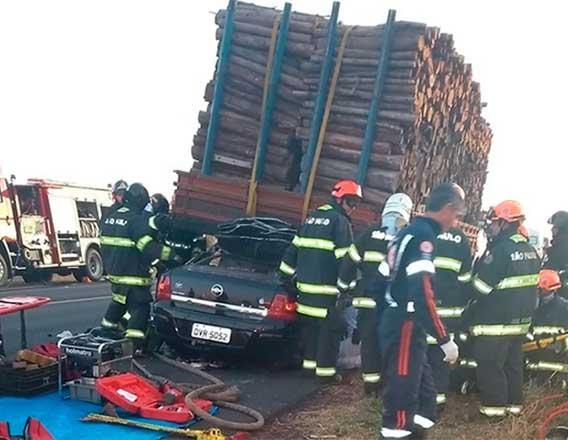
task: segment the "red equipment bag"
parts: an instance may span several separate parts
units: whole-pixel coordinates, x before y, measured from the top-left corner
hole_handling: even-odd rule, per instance
[[[46,356],[56,359],[58,359],[58,348],[56,343],[48,343],[44,344],[40,344],[33,347],[31,349],[33,352]]]
[[[103,398],[122,409],[132,414],[138,414],[143,417],[159,420],[168,421],[181,424],[187,423],[195,417],[184,403],[175,403],[171,405],[164,404],[164,395],[157,387],[135,374],[129,372],[121,374],[98,379],[96,382],[96,389]]]
[[[24,430],[24,440],[55,440],[55,439],[40,421],[31,417],[29,417],[26,422]]]
[[[10,430],[8,422],[0,422],[0,440],[11,440],[11,437]]]

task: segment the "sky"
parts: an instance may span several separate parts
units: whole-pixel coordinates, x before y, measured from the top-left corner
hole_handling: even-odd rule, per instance
[[[190,149],[199,111],[205,108],[203,90],[213,74],[216,57],[214,11],[226,7],[227,1],[154,0],[0,0],[0,167],[5,175],[15,174],[20,182],[32,176],[100,185],[105,185],[119,178],[146,183],[150,191],[172,195],[176,169],[187,170],[191,167]],[[489,104],[483,113],[495,131],[484,198],[485,206],[510,198],[520,200],[527,210],[529,227],[544,228],[546,219],[557,209],[568,209],[564,186],[567,158],[565,132],[567,95],[564,66],[566,6],[560,1],[520,1],[512,2],[444,0],[429,1],[415,0],[343,0],[339,19],[348,24],[372,25],[385,22],[388,8],[397,9],[397,19],[423,22],[454,35],[456,49],[473,65],[474,79],[481,83],[482,99]],[[326,15],[331,11],[332,0],[293,0],[293,10]],[[284,2],[257,0],[258,4],[282,8]]]

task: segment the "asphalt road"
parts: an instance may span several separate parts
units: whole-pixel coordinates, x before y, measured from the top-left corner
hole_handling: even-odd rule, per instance
[[[51,298],[52,302],[40,308],[26,312],[28,335],[28,346],[49,341],[56,342],[56,335],[65,329],[76,333],[98,325],[110,300],[110,287],[108,283],[81,284],[74,282],[59,282],[43,285],[31,285],[17,284],[0,290],[0,296],[22,295],[46,296]],[[241,391],[241,402],[257,409],[268,419],[286,410],[293,407],[317,390],[320,386],[314,378],[304,376],[302,371],[275,370],[269,366],[257,365],[231,365],[227,368],[209,371],[227,383],[237,385]],[[18,314],[0,317],[7,354],[13,353],[20,348],[19,317]],[[155,374],[163,375],[175,381],[201,383],[198,378],[180,370],[166,365],[153,359],[148,359],[142,362]],[[238,416],[232,415],[237,420],[242,419]]]
[[[102,317],[110,300],[110,286],[106,283],[83,284],[63,281],[44,285],[16,285],[0,289],[0,297],[15,295],[48,296],[52,302],[38,309],[33,309],[26,312],[26,318],[28,341],[28,346],[46,342],[55,342],[57,334],[64,330],[69,330],[75,333],[99,325]],[[19,314],[0,317],[6,352],[11,354],[20,348],[20,329]]]

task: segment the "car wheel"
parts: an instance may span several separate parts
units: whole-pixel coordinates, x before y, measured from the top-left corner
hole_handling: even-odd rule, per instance
[[[10,277],[10,270],[7,262],[3,255],[0,254],[0,287],[2,287],[8,284]]]
[[[78,282],[82,282],[85,277],[94,282],[101,280],[104,274],[103,260],[99,250],[94,247],[92,247],[87,250],[86,257],[86,263],[84,267],[73,272],[73,276]]]

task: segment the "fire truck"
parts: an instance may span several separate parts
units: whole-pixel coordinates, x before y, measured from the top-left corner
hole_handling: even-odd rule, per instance
[[[72,275],[79,281],[89,280],[98,281],[103,277],[104,271],[99,239],[99,221],[113,202],[109,188],[98,188],[40,179],[29,179],[26,184],[16,184],[13,176],[9,179],[0,176],[0,287],[7,284],[11,278],[21,275],[26,283],[50,281],[54,274],[65,276]]]

